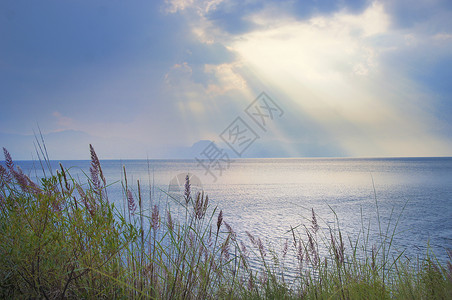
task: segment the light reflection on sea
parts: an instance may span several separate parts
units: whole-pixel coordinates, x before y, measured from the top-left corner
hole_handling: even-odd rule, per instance
[[[441,261],[446,259],[446,248],[452,249],[452,158],[392,158],[388,159],[235,159],[215,182],[194,160],[133,160],[121,161],[111,160],[101,161],[103,171],[108,183],[115,183],[107,189],[110,200],[123,207],[122,188],[120,182],[122,178],[122,165],[126,166],[128,182],[136,188],[136,180],[139,179],[146,199],[152,194],[152,201],[162,209],[169,206],[172,212],[183,214],[181,208],[167,197],[168,184],[175,175],[189,172],[199,177],[212,205],[223,210],[225,220],[233,227],[240,239],[247,240],[245,230],[271,244],[278,252],[286,239],[291,240],[290,226],[310,225],[311,212],[313,208],[323,229],[336,225],[334,211],[337,215],[343,235],[353,240],[369,226],[370,244],[377,243],[381,237],[377,219],[377,204],[381,230],[392,235],[393,226],[399,217],[392,248],[395,254],[405,250],[405,255],[410,257],[425,256],[428,243]],[[89,174],[89,161],[62,161],[64,166],[71,169],[71,174],[85,183],[83,172]],[[30,172],[31,162],[17,162],[26,172]],[[59,162],[52,161],[55,170]]]

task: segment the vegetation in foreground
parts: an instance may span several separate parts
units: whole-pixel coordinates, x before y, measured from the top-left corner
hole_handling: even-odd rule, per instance
[[[239,240],[235,232],[223,218],[222,212],[209,205],[209,198],[202,193],[192,196],[188,177],[185,187],[185,193],[180,205],[186,208],[185,218],[178,220],[168,210],[153,204],[150,209],[144,209],[139,180],[135,189],[130,188],[124,168],[124,205],[122,209],[109,202],[106,183],[97,155],[91,146],[91,164],[90,175],[83,184],[73,179],[67,170],[63,168],[42,178],[39,183],[34,182],[15,165],[8,151],[4,149],[5,165],[0,167],[0,298],[110,298],[193,299],[441,299],[452,298],[452,252],[446,265],[441,265],[429,254],[413,263],[402,255],[392,258],[389,254],[394,233],[380,232],[383,238],[380,245],[372,245],[369,250],[364,231],[361,240],[344,242],[337,219],[335,228],[320,225],[314,212],[308,223],[288,228],[289,238],[281,246],[280,251],[267,247],[259,238],[248,233],[248,241]]]

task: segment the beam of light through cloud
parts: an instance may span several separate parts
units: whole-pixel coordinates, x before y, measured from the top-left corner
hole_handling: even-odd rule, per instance
[[[236,63],[242,66],[241,78],[251,81],[246,72],[256,77],[268,89],[281,96],[287,107],[312,120],[306,129],[295,124],[277,131],[283,140],[297,144],[297,131],[318,131],[318,139],[327,144],[331,137],[349,156],[421,156],[450,155],[451,141],[438,133],[437,128],[443,126],[431,112],[436,100],[420,85],[409,78],[409,70],[391,65],[387,57],[396,56],[416,41],[421,33],[411,34],[393,27],[391,15],[386,12],[384,2],[373,2],[361,13],[352,13],[344,9],[327,16],[318,15],[301,20],[271,5],[266,9],[246,16],[250,22],[255,24],[257,29],[238,35],[229,35],[212,26],[212,22],[202,17],[192,24],[195,35],[204,43],[221,41],[237,58]],[[448,33],[440,32],[431,36],[429,40],[446,41],[450,38]],[[199,13],[208,1],[192,2]],[[223,85],[234,82],[235,78],[226,78]]]
[[[0,138],[13,145],[14,135],[30,135],[37,123],[48,134],[73,136],[73,143],[93,143],[108,158],[168,157],[200,141],[219,140],[219,134],[264,90],[285,110],[284,117],[272,124],[271,130],[252,146],[247,156],[423,156],[452,155],[452,90],[449,82],[452,72],[452,6],[443,0],[431,1],[385,0],[357,3],[351,0],[323,3],[312,1],[167,0],[139,5],[104,1],[100,4],[76,3],[46,3],[34,6],[23,6],[19,0],[6,5],[16,13],[0,19],[0,32],[5,42],[0,45],[0,94],[2,109],[0,113]]]

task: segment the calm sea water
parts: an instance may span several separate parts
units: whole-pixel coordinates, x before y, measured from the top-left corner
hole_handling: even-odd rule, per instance
[[[370,244],[377,243],[382,238],[380,232],[392,234],[397,221],[392,249],[395,256],[405,250],[405,255],[410,257],[425,256],[428,244],[441,261],[447,260],[446,248],[452,249],[452,158],[388,158],[382,159],[239,159],[232,162],[228,169],[223,170],[221,175],[214,169],[217,181],[193,160],[153,160],[101,161],[105,177],[111,185],[108,190],[110,201],[116,201],[121,208],[123,201],[121,182],[123,174],[121,166],[125,165],[129,184],[135,187],[138,179],[149,205],[149,198],[162,209],[169,208],[176,213],[182,209],[167,196],[168,190],[173,195],[182,193],[184,175],[188,173],[198,176],[199,182],[192,176],[192,185],[200,185],[208,194],[212,205],[223,210],[225,220],[231,225],[241,238],[246,239],[245,230],[278,248],[286,238],[291,240],[290,227],[302,224],[309,226],[313,207],[323,229],[336,226],[333,210],[337,214],[342,233],[354,240],[365,231],[369,236]],[[61,161],[66,168],[72,167],[70,173],[84,182],[84,173],[89,174],[90,161]],[[22,168],[33,176],[32,162],[17,162]],[[57,168],[58,162],[52,161],[53,168]],[[179,175],[180,187],[175,179]],[[35,167],[41,167],[35,162]]]

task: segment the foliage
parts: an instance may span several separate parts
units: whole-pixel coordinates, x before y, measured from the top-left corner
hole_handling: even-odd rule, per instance
[[[433,254],[427,253],[426,259],[418,259],[416,264],[401,255],[394,257],[389,255],[395,229],[379,233],[386,238],[369,249],[364,232],[359,241],[344,241],[337,218],[334,226],[317,222],[319,218],[314,211],[304,224],[288,228],[287,236],[279,252],[264,244],[260,238],[248,233],[248,241],[240,240],[234,230],[223,218],[223,213],[210,205],[208,196],[202,192],[192,196],[188,176],[182,201],[178,202],[186,210],[185,219],[176,220],[169,210],[160,209],[155,203],[149,210],[144,210],[139,180],[135,194],[129,183],[124,168],[124,209],[120,212],[108,198],[107,187],[97,155],[90,145],[92,164],[85,183],[76,182],[62,166],[55,176],[51,173],[35,183],[15,165],[9,153],[4,148],[5,164],[0,166],[0,298],[144,298],[167,299],[370,299],[441,299],[452,298],[452,259],[444,266],[437,262]]]

